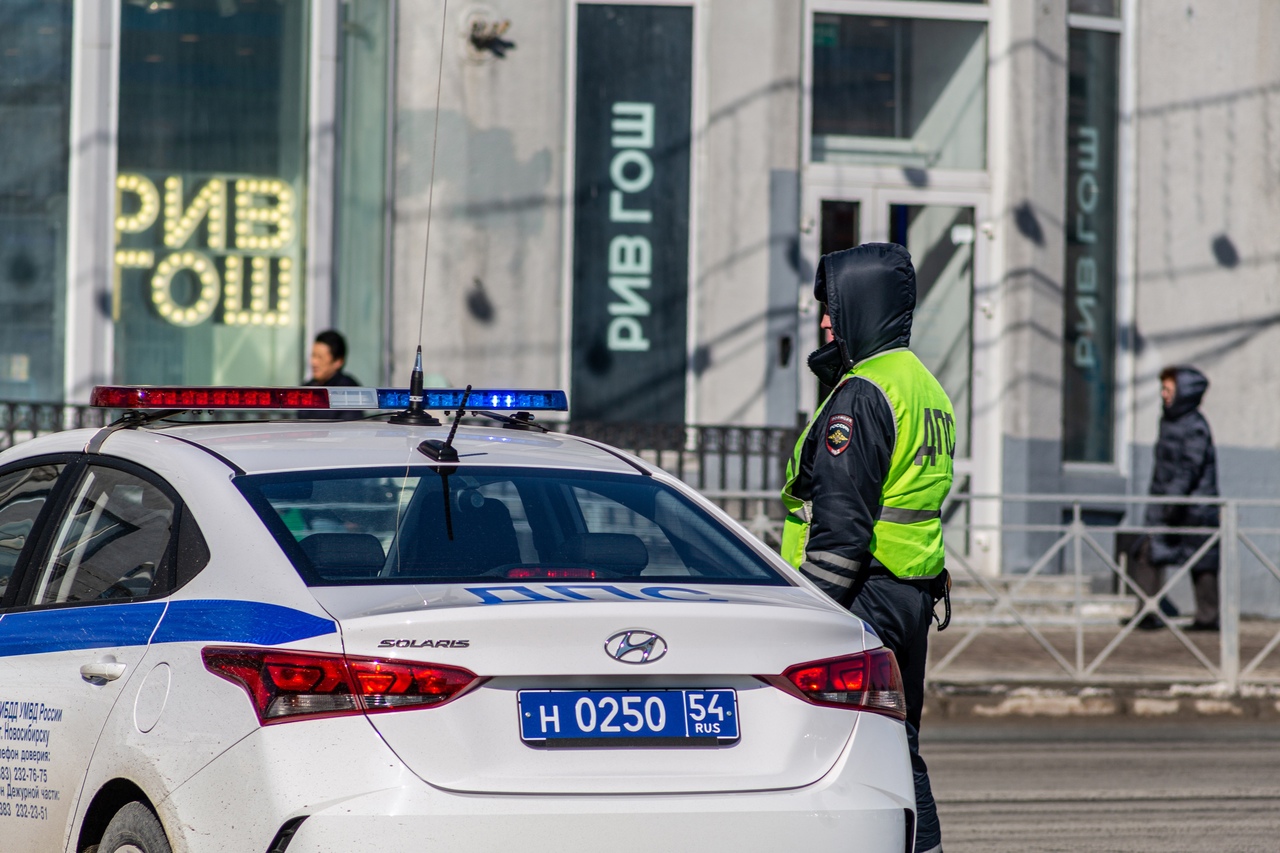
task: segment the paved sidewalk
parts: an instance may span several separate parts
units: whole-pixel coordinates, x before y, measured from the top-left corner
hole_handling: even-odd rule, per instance
[[[1097,658],[1121,634],[1121,625],[1088,625],[1078,633],[1067,627],[1032,627],[1069,665],[1065,669],[1028,630],[1018,625],[980,628],[958,623],[930,637],[930,667],[927,679],[926,719],[966,721],[1012,721],[1038,718],[1091,719],[1195,719],[1208,717],[1280,722],[1280,647],[1271,650],[1248,669],[1280,631],[1280,621],[1244,621],[1240,633],[1240,669],[1244,675],[1239,690],[1232,694],[1220,678],[1221,638],[1216,632],[1183,632],[1186,643],[1172,630],[1134,631],[1122,638],[1102,661]],[[1199,650],[1210,666],[1199,660],[1185,643]]]

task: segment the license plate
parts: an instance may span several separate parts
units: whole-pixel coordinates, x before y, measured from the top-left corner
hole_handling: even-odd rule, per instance
[[[738,740],[739,734],[736,692],[731,689],[707,690],[587,691],[560,690],[520,691],[518,697],[522,741],[541,746],[697,746],[720,745]]]

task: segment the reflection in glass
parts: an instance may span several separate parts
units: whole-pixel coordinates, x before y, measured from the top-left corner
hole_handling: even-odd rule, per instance
[[[0,148],[4,153],[0,160],[0,400],[56,400],[62,397],[63,345],[72,27],[72,0],[6,0],[0,4]]]
[[[860,242],[860,225],[859,218],[860,210],[858,202],[823,200],[821,204],[820,248],[821,255],[856,247]]]
[[[99,467],[90,470],[81,482],[78,493],[58,529],[49,554],[26,603],[33,605],[124,599],[149,595],[158,578],[164,585],[174,512],[174,503],[155,486],[117,469]]]
[[[979,22],[820,14],[814,17],[812,155],[814,161],[900,165],[907,168],[985,169],[986,123],[986,25]]]
[[[1114,457],[1117,241],[1117,182],[1119,63],[1119,36],[1113,33],[1074,29],[1069,34],[1069,93],[1067,122],[1066,251],[1064,320],[1063,453],[1066,461],[1108,463]]]
[[[936,205],[890,205],[890,241],[904,245],[912,255],[917,277],[917,301],[910,347],[939,381],[950,398],[956,417],[956,457],[970,457],[972,362],[972,302],[974,278],[975,217],[973,208]]]
[[[683,494],[656,479],[611,473],[527,468],[463,467],[449,470],[431,468],[357,469],[254,475],[237,478],[236,484],[248,498],[309,585],[493,582],[509,579],[605,580],[620,584],[695,579],[702,583],[782,585],[786,581],[765,561]]]
[[[1120,0],[1069,0],[1069,12],[1073,13],[1115,18],[1120,16]]]
[[[245,384],[297,384],[303,376],[303,343],[301,339],[306,130],[307,4],[301,0],[253,3],[185,0],[162,4],[122,3],[115,275],[112,314],[115,325],[115,379],[128,383]]]
[[[33,545],[31,534],[37,519],[52,490],[54,483],[64,467],[61,463],[24,469],[0,476],[0,599],[2,599],[21,555],[29,544]]]

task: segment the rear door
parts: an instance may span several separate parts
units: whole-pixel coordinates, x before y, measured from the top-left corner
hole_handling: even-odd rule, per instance
[[[0,829],[7,850],[61,850],[66,843],[69,818],[80,795],[83,777],[106,719],[144,653],[165,604],[155,599],[170,588],[175,550],[176,497],[165,487],[136,469],[95,464],[73,464],[63,471],[56,503],[47,502],[27,537],[33,548],[22,555],[0,619]]]

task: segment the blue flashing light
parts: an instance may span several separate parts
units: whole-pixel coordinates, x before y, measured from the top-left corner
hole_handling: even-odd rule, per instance
[[[472,389],[464,405],[462,399],[465,391],[461,389],[423,389],[423,409],[436,410],[473,409],[527,411],[568,411],[567,395],[564,391],[554,390]],[[378,388],[377,395],[379,409],[406,409],[409,405],[409,390]]]

